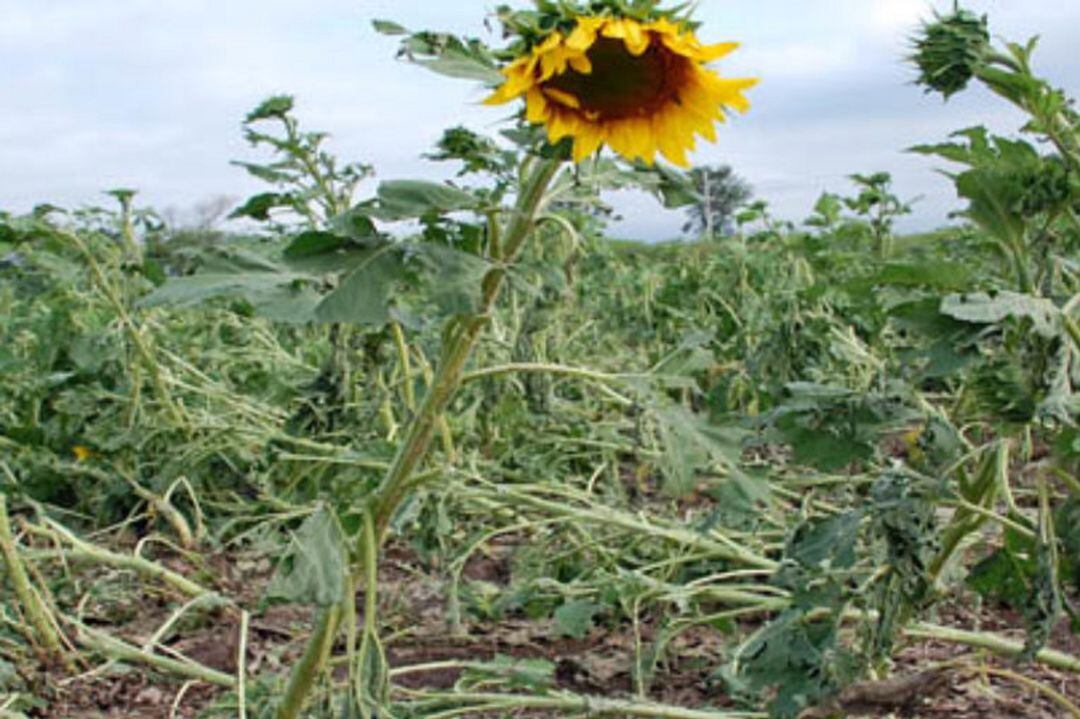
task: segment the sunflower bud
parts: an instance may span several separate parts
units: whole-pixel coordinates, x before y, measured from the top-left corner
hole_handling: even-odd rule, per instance
[[[919,84],[924,86],[928,92],[940,92],[946,99],[965,88],[983,62],[990,45],[990,35],[986,16],[980,17],[966,10],[958,9],[948,16],[936,15],[934,22],[924,25],[921,35],[914,39],[915,53],[911,58],[920,70]]]

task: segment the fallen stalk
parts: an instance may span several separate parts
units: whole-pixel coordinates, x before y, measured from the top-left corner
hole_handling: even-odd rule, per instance
[[[779,564],[744,547],[729,539],[719,537],[715,534],[705,535],[689,530],[652,524],[636,516],[601,506],[585,507],[574,507],[548,500],[517,490],[512,487],[500,485],[489,489],[467,490],[502,500],[510,499],[515,505],[529,506],[555,516],[570,516],[597,524],[612,526],[636,533],[659,537],[680,545],[706,552],[717,557],[756,568],[773,571],[779,568]]]
[[[50,619],[49,611],[34,589],[21,558],[12,533],[7,508],[7,497],[0,492],[0,551],[15,594],[34,630],[34,636],[43,643],[47,653],[70,667],[70,661],[67,656],[55,625]]]
[[[756,712],[728,712],[696,710],[642,701],[618,700],[569,694],[562,694],[546,696],[526,695],[512,695],[493,693],[449,693],[426,695],[418,703],[424,704],[425,715],[434,714],[427,708],[441,705],[480,705],[486,710],[542,710],[566,713],[579,713],[585,716],[599,716],[614,715],[638,717],[644,719],[764,719],[769,715]],[[466,712],[475,711],[475,707],[464,707]]]
[[[42,556],[61,554],[68,558],[95,562],[120,569],[130,570],[156,581],[160,581],[188,596],[195,597],[214,593],[207,589],[179,574],[160,565],[137,556],[121,554],[90,544],[82,540],[61,524],[47,517],[43,517],[44,527],[27,524],[25,529],[33,534],[69,545],[71,549],[49,552],[40,552]]]
[[[924,622],[915,622],[903,630],[907,636],[920,639],[933,639],[980,649],[984,649],[1004,657],[1015,658],[1022,656],[1025,650],[1024,644],[991,633],[977,632],[940,626]],[[1080,658],[1052,649],[1043,649],[1036,654],[1035,659],[1039,662],[1053,668],[1080,674]]]
[[[190,661],[183,661],[162,656],[136,647],[100,631],[73,621],[76,642],[87,649],[98,652],[112,660],[147,665],[166,673],[186,677],[233,690],[237,684],[235,676],[223,673]]]

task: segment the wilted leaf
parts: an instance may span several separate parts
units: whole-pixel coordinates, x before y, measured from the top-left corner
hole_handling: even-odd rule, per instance
[[[321,606],[329,606],[341,603],[346,597],[348,558],[344,543],[344,536],[337,519],[329,509],[322,508],[306,520],[296,532],[282,561],[267,590],[267,597],[272,600]]]

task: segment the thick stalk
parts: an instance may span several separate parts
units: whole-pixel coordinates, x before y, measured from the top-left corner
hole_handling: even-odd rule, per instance
[[[67,659],[56,628],[49,618],[48,611],[34,590],[18,552],[11,530],[7,509],[6,496],[0,492],[0,551],[15,593],[37,637],[44,645],[50,655],[67,663]]]
[[[502,289],[507,266],[515,260],[532,231],[546,191],[561,163],[556,160],[542,160],[537,162],[524,182],[504,239],[501,261],[484,279],[482,301],[476,316],[456,321],[446,334],[442,356],[429,389],[416,414],[409,424],[406,436],[378,492],[374,507],[377,539],[381,542],[396,510],[413,489],[412,482],[415,471],[428,455],[439,418],[457,393],[465,367]]]
[[[561,715],[605,716],[609,715],[650,719],[766,719],[767,714],[755,712],[704,711],[654,703],[645,701],[619,700],[563,693],[556,695],[515,695],[492,693],[475,693],[455,692],[451,693],[435,693],[420,696],[431,704],[460,705],[476,705],[506,713],[533,710],[554,712]],[[471,709],[461,714],[476,713]]]
[[[561,165],[559,160],[539,160],[531,169],[523,183],[499,255],[491,257],[497,265],[484,277],[479,311],[474,317],[452,320],[444,335],[444,346],[438,367],[422,403],[408,424],[404,439],[372,502],[376,551],[383,540],[396,510],[415,488],[417,469],[427,457],[443,413],[457,393],[467,363],[501,291],[507,268],[517,257],[532,232],[549,185]],[[301,660],[293,669],[285,696],[277,711],[277,719],[297,719],[318,677],[323,674],[342,616],[341,607],[330,607],[320,611],[315,631]]]
[[[331,653],[333,645],[343,614],[341,604],[321,609],[317,618],[315,628],[302,657],[293,667],[288,687],[276,711],[276,719],[295,719],[299,717],[307,698],[321,676]]]
[[[1025,650],[1024,644],[991,633],[977,632],[935,625],[924,622],[916,622],[903,630],[905,634],[914,638],[938,640],[986,650],[1001,656],[1014,658],[1022,656]],[[1068,672],[1080,673],[1080,658],[1052,649],[1043,649],[1036,654],[1035,659],[1048,666]]]

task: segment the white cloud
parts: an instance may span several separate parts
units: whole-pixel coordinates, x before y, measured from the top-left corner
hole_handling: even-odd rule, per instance
[[[213,194],[243,194],[256,188],[228,159],[253,156],[240,139],[239,120],[263,96],[276,92],[296,93],[304,125],[332,132],[331,148],[346,158],[374,162],[382,178],[406,175],[443,176],[448,170],[419,159],[448,125],[464,123],[478,130],[496,130],[507,112],[477,106],[481,93],[469,83],[443,79],[394,60],[395,40],[375,35],[367,25],[375,17],[394,18],[413,28],[447,29],[482,35],[492,0],[432,3],[427,0],[261,0],[0,0],[0,168],[0,207],[23,209],[45,199],[71,204],[101,201],[99,191],[120,183],[141,187],[148,202],[178,206]],[[1003,102],[969,94],[943,106],[907,86],[912,72],[902,62],[906,39],[932,6],[947,7],[951,0],[757,0],[750,4],[709,1],[699,7],[708,40],[743,40],[744,48],[720,65],[726,74],[761,76],[762,84],[753,90],[754,110],[723,130],[718,144],[697,152],[699,162],[730,162],[787,216],[802,217],[822,188],[845,189],[850,171],[893,170],[902,196],[929,195],[920,220],[930,225],[941,219],[954,200],[928,160],[903,155],[899,150],[914,142],[941,139],[949,130],[978,122],[1014,130],[1016,117],[1002,110]],[[1041,31],[1045,40],[1036,62],[1075,95],[1080,83],[1074,48],[1080,37],[1080,2],[1030,0],[1022,4],[969,0],[977,11],[989,10],[995,32],[1016,40]],[[627,206],[648,208],[635,214],[627,234],[654,236],[676,231],[681,219],[636,201]]]

